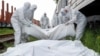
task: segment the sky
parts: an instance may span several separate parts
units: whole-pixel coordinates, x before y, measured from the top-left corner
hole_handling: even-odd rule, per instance
[[[51,20],[53,18],[53,14],[56,7],[56,4],[55,1],[52,0],[4,0],[5,1],[5,5],[6,5],[6,3],[9,3],[9,7],[13,5],[14,7],[16,7],[16,9],[21,8],[25,2],[30,2],[32,6],[32,4],[36,4],[37,5],[37,10],[35,11],[34,16],[35,19],[40,20],[44,13],[47,13],[48,18]],[[2,0],[0,0],[0,10],[1,10],[1,2]],[[10,9],[9,9],[10,12]],[[5,6],[5,7],[7,7]],[[6,9],[6,8],[5,8]],[[1,12],[0,13],[1,13]]]

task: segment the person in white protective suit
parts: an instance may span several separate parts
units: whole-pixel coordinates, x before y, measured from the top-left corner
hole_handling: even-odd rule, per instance
[[[19,9],[14,12],[11,18],[11,23],[13,28],[15,32],[14,33],[14,39],[15,37],[14,41],[15,40],[14,44],[15,46],[21,43],[27,42],[26,41],[25,37],[24,39],[25,35],[23,33],[23,27],[26,26],[31,26],[29,25],[33,23],[31,22],[27,22],[27,20],[25,16],[25,15],[30,7],[30,3],[28,2],[24,3],[24,6],[23,7]]]
[[[73,34],[75,33],[74,24],[64,25],[68,20],[69,22],[70,16],[68,16],[70,15],[66,16],[67,12],[63,10],[65,9],[63,8],[62,7],[61,11],[60,11],[58,16],[59,24],[60,28],[59,26],[55,31],[54,33],[53,31],[53,34],[52,33],[50,37],[50,38],[55,39],[65,39],[65,37],[69,37],[70,37],[71,40],[72,38],[72,37],[76,36]],[[53,35],[55,33],[56,31],[56,33],[57,34]],[[64,36],[64,37],[60,37],[63,36]],[[59,35],[60,35],[60,36],[59,37]]]
[[[34,14],[34,13],[37,8],[37,6],[36,5],[32,5],[28,11],[26,11],[26,13],[24,15],[28,23],[29,23],[33,24]],[[28,34],[27,34],[23,31],[24,38],[27,40],[28,40]],[[25,30],[27,30],[26,28]],[[30,26],[31,28],[31,25]],[[25,42],[26,42],[26,41],[25,40]]]
[[[65,23],[67,24],[66,25],[71,23],[75,23],[77,25],[76,28],[76,34],[75,38],[76,40],[80,40],[83,35],[83,33],[85,29],[86,23],[87,25],[87,20],[85,16],[86,15],[84,15],[79,11],[69,8],[69,6],[67,6],[66,5],[65,10],[68,11],[68,14],[65,15],[68,16],[69,15],[71,17],[69,21]]]
[[[59,20],[58,15],[58,11],[56,11],[54,17],[53,15],[52,24],[53,28],[54,27],[58,25],[59,25]]]
[[[46,13],[45,12],[40,21],[40,23],[42,28],[44,29],[48,29],[49,25],[49,20]]]
[[[68,21],[69,21],[70,16],[68,14],[66,17],[67,12],[66,9],[65,11],[63,7],[59,13],[59,17],[58,15],[59,20],[59,24],[63,24],[67,22]]]
[[[64,17],[65,13],[64,12],[64,8],[62,8],[59,13],[58,16],[59,20],[59,24],[63,24],[63,20],[62,20]]]

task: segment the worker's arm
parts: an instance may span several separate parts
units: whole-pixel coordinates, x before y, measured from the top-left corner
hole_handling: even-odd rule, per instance
[[[18,12],[20,13],[19,16],[19,21],[24,25],[30,26],[31,23],[28,21],[26,19],[24,15],[24,12]]]
[[[76,11],[72,11],[70,14],[70,20],[64,24],[68,24],[75,23],[77,19],[77,15]]]

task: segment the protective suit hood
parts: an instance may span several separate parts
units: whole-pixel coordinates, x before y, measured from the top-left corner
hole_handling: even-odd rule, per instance
[[[32,5],[30,9],[31,10],[36,10],[37,8],[37,6],[36,5]]]
[[[65,6],[64,10],[70,11],[71,10],[69,6]]]
[[[27,3],[24,3],[23,10],[24,8],[24,11],[28,10],[30,8],[31,4],[29,2],[25,2]]]
[[[60,12],[62,15],[65,15],[64,8],[62,8]]]
[[[48,15],[45,13],[42,15],[45,17]]]

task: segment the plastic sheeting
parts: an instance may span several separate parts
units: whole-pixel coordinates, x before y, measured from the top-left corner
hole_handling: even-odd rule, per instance
[[[25,26],[23,29],[23,30],[26,34],[31,35],[39,39],[47,39],[51,40],[49,39],[55,40],[62,39],[67,36],[73,36],[71,37],[75,36],[74,24],[64,25],[66,24],[61,24],[53,28],[49,29],[43,29],[38,26],[34,24],[32,24],[31,27],[29,27]]]
[[[65,40],[39,40],[37,41],[26,43],[21,44],[15,47],[8,48],[8,50],[4,53],[0,55],[3,56],[98,56],[97,53],[96,54],[93,50],[86,48],[88,47],[82,46],[84,45],[80,42],[82,41],[75,40],[77,41]]]

